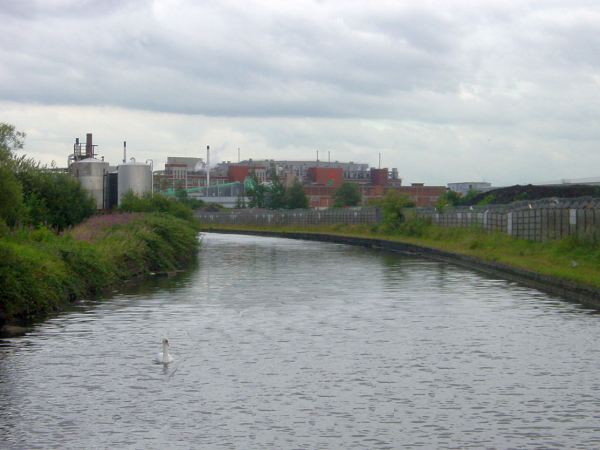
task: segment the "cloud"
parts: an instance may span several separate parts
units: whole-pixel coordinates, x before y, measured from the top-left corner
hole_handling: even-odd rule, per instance
[[[334,150],[339,160],[365,158],[374,163],[380,150],[391,162],[421,181],[443,183],[469,177],[505,182],[580,176],[588,176],[594,155],[600,112],[600,77],[597,56],[600,50],[600,5],[583,0],[566,3],[554,1],[418,1],[397,2],[321,1],[275,2],[143,0],[90,2],[81,0],[5,2],[0,12],[4,32],[0,38],[0,101],[9,106],[4,117],[14,117],[29,131],[31,143],[54,142],[54,132],[42,123],[54,124],[65,132],[59,136],[63,146],[87,130],[105,130],[117,144],[131,130],[162,152],[178,150],[194,140],[211,142],[228,159],[237,158],[236,140],[250,151],[269,156],[313,155],[317,148]],[[62,113],[72,122],[42,115]],[[20,107],[29,112],[25,116],[15,111]],[[78,113],[90,121],[78,120]]]

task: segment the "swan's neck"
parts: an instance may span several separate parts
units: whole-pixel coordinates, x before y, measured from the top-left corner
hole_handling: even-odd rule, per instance
[[[169,346],[167,343],[163,343],[163,352],[162,356],[163,358],[163,362],[168,362],[169,360]]]

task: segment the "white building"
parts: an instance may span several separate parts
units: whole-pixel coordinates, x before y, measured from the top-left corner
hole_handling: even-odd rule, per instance
[[[448,183],[447,185],[450,190],[458,193],[461,195],[465,195],[472,190],[480,192],[484,192],[491,189],[491,183],[485,182],[458,182],[456,183]]]

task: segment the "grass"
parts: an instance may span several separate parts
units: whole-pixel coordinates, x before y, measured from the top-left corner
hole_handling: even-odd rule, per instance
[[[95,296],[125,280],[148,275],[153,272],[171,271],[185,266],[195,257],[198,244],[197,235],[198,230],[195,223],[164,214],[131,213],[97,216],[60,235],[44,228],[33,230],[22,230],[1,234],[0,239],[0,323],[11,321],[26,321],[62,308],[65,304],[79,298]]]
[[[542,242],[537,242],[513,238],[505,234],[495,233],[488,233],[476,228],[449,228],[435,226],[421,219],[410,219],[396,228],[368,225],[324,225],[304,227],[294,226],[275,226],[271,227],[219,225],[215,228],[229,230],[322,233],[353,237],[366,237],[406,243],[474,257],[484,261],[493,262],[530,271],[587,286],[600,289],[600,234]]]

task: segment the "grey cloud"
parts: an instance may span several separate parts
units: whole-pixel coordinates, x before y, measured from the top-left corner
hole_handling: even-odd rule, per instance
[[[362,115],[382,117],[396,112],[385,104],[390,97],[415,90],[455,92],[462,71],[454,63],[453,45],[441,43],[452,41],[451,26],[426,12],[411,12],[383,19],[380,12],[365,15],[364,24],[355,16],[346,21],[327,16],[313,18],[307,14],[296,18],[286,11],[265,12],[272,18],[269,23],[256,15],[244,15],[238,7],[230,17],[213,5],[203,10],[190,6],[190,21],[177,12],[174,17],[183,23],[164,23],[159,15],[151,13],[150,6],[117,10],[109,16],[66,14],[62,16],[40,8],[38,15],[47,14],[46,20],[38,20],[29,28],[17,19],[13,19],[11,34],[18,36],[15,47],[3,40],[1,48],[12,50],[1,55],[8,70],[6,87],[0,93],[3,99],[54,102],[56,96],[68,103],[83,104],[105,103],[129,107],[191,113],[234,115],[273,115],[349,117]],[[70,6],[81,11],[81,4],[76,2]],[[336,12],[343,17],[343,7]],[[370,99],[380,99],[376,106]]]
[[[270,149],[313,151],[322,146],[360,156],[368,148],[379,147],[418,174],[418,158],[438,160],[449,167],[453,155],[465,164],[472,158],[484,169],[479,153],[493,155],[497,167],[514,165],[519,151],[528,163],[542,157],[541,147],[548,149],[548,167],[559,171],[564,154],[590,154],[597,134],[600,111],[600,75],[598,68],[600,45],[600,7],[593,1],[512,1],[394,2],[328,2],[144,1],[140,0],[99,2],[58,0],[54,1],[3,2],[0,7],[3,32],[0,38],[0,101],[48,105],[105,106],[205,119],[230,120],[238,128],[222,127],[218,138],[227,140],[227,131],[248,143]],[[391,124],[381,129],[355,124],[359,121]]]

